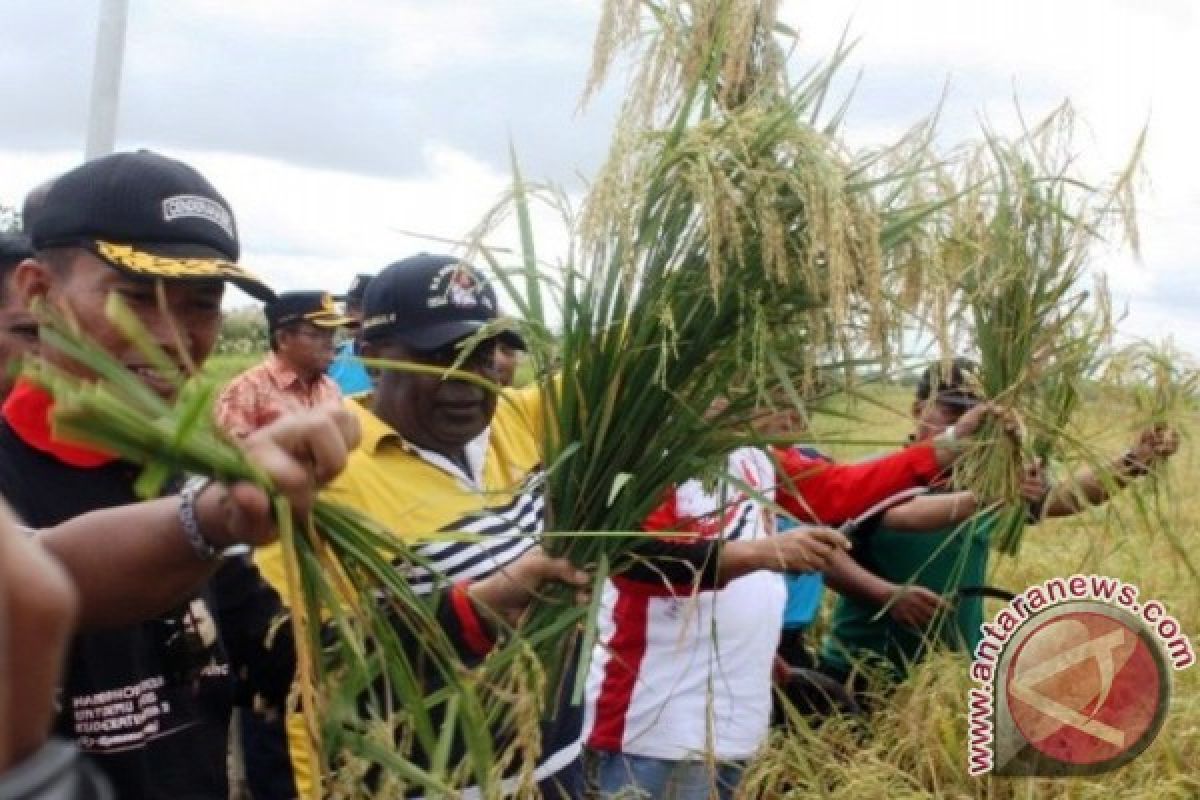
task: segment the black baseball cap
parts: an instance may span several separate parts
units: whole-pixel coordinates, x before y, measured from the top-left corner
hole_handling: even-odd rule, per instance
[[[367,286],[373,276],[369,274],[361,273],[355,276],[345,294],[336,297],[333,299],[342,301],[348,306],[357,307],[361,307]]]
[[[273,300],[266,304],[264,310],[269,330],[276,331],[286,326],[300,322],[308,322],[320,328],[335,328],[347,325],[352,321],[337,310],[331,293],[319,291],[293,291],[281,293]]]
[[[958,357],[946,364],[939,360],[932,363],[924,370],[917,384],[916,399],[921,402],[927,401],[936,390],[935,400],[941,404],[967,409],[976,406],[983,399],[979,393],[978,365],[969,359]]]
[[[34,220],[44,204],[46,197],[53,184],[54,179],[50,179],[43,182],[28,192],[24,199],[21,212],[22,230],[27,237],[31,235]]]
[[[31,214],[30,238],[36,251],[56,247],[81,247],[93,253],[115,269],[139,277],[181,280],[221,279],[233,283],[258,299],[269,302],[275,293],[260,279],[237,264],[240,248],[234,216],[227,202],[197,170],[182,162],[145,150],[110,155],[90,161],[56,178]]]
[[[370,280],[364,295],[361,334],[367,340],[395,339],[418,352],[434,351],[473,335],[499,317],[497,297],[493,288],[474,268],[454,257],[422,254],[392,263]],[[501,331],[496,337],[518,349],[525,349],[524,341],[514,331]]]
[[[13,268],[24,260],[33,257],[34,253],[28,238],[18,233],[0,233],[0,273],[4,273]]]

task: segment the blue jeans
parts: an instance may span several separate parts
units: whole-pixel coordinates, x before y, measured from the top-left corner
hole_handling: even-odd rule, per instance
[[[588,751],[587,755],[591,788],[597,800],[708,800],[713,797],[722,800],[732,800],[745,766],[743,762],[717,762],[714,769],[705,761],[675,761],[628,754],[597,751]]]

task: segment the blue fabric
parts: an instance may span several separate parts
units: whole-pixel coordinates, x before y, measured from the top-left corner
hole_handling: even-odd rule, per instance
[[[787,591],[787,599],[783,616],[783,630],[806,629],[815,619],[819,611],[823,594],[824,584],[823,574],[818,572],[785,574],[784,578]],[[778,520],[778,532],[783,532],[797,527],[796,521],[780,516]]]
[[[355,357],[353,339],[344,342],[338,347],[336,355],[328,370],[327,374],[338,384],[339,388],[344,396],[352,396],[371,392],[373,388],[373,383],[365,367]]]
[[[824,586],[823,574],[819,573],[789,574],[784,576],[787,590],[787,600],[784,611],[783,629],[798,629],[807,628],[815,620],[821,604]]]
[[[537,786],[540,797],[544,800],[576,800],[585,797],[585,781],[582,755],[575,758],[572,762],[551,776],[539,782]]]
[[[667,760],[622,753],[588,751],[589,772],[595,797],[600,800],[704,800],[715,798],[722,800],[733,800],[745,766],[742,762],[719,762],[714,773],[707,762],[702,760],[682,761]]]

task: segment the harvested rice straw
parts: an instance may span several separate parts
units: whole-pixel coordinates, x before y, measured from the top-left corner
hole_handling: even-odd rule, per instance
[[[592,72],[598,81],[618,55],[633,51],[636,65],[610,155],[577,216],[555,192],[526,182],[514,162],[514,188],[474,233],[478,242],[509,218],[515,218],[522,240],[520,263],[508,264],[482,246],[478,248],[517,305],[536,375],[554,377],[543,382],[548,531],[636,531],[669,486],[720,472],[731,448],[754,440],[748,421],[764,407],[785,402],[803,412],[804,375],[838,357],[841,330],[855,324],[869,339],[853,342],[855,358],[883,351],[880,225],[873,194],[888,183],[884,172],[862,181],[834,136],[814,122],[831,80],[832,69],[816,68],[797,83],[788,78],[774,2],[637,2],[614,0],[606,4]],[[545,546],[588,568],[620,570],[636,537],[618,534],[608,537],[550,537]],[[539,261],[531,224],[533,203],[543,203],[566,221],[570,244],[565,262],[547,270]],[[556,595],[534,608],[522,631],[530,636],[570,614],[565,597]],[[707,414],[719,397],[729,402],[721,414]],[[552,692],[567,678],[548,670]],[[900,236],[905,223],[896,215],[892,234]]]
[[[959,165],[956,183],[963,187],[946,220],[942,278],[956,310],[951,315],[962,322],[979,357],[982,394],[1023,411],[1033,439],[1024,444],[1001,435],[993,423],[986,426],[982,436],[993,444],[967,456],[956,471],[958,481],[989,499],[1003,501],[1006,509],[994,543],[1006,553],[1016,554],[1025,522],[1019,491],[1024,463],[1059,449],[1066,424],[1078,404],[1078,382],[1084,380],[1110,328],[1104,319],[1108,303],[1102,284],[1090,293],[1086,283],[1092,246],[1115,227],[1135,241],[1136,231],[1128,186],[1141,150],[1112,185],[1099,186],[1079,178],[1073,151],[1074,115],[1065,104],[1013,141],[986,133],[984,142]]]

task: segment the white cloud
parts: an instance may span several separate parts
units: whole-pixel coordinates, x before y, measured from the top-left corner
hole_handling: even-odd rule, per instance
[[[420,252],[460,252],[454,245],[410,235],[414,233],[454,240],[465,238],[509,186],[510,176],[447,146],[428,146],[422,154],[426,177],[409,179],[365,176],[332,170],[320,170],[254,156],[200,151],[171,151],[171,155],[192,164],[210,179],[235,210],[242,242],[242,263],[279,290],[313,288],[342,291],[357,272],[375,272],[393,261]],[[44,179],[74,166],[78,158],[69,151],[21,158],[0,151],[0,174],[6,177],[0,204],[18,207],[25,193]],[[535,207],[535,225],[546,254],[561,252],[565,244],[562,229],[550,215]],[[488,239],[490,246],[515,247],[512,231]],[[239,292],[232,292],[226,304],[241,305],[250,301]]]
[[[1191,352],[1200,353],[1200,326],[1193,324],[1190,300],[1199,299],[1192,267],[1200,260],[1200,162],[1193,139],[1200,128],[1200,104],[1194,103],[1196,75],[1200,75],[1200,23],[1196,5],[1187,0],[1141,3],[1130,0],[1012,0],[1006,3],[966,2],[962,0],[861,0],[853,6],[799,2],[786,4],[785,17],[803,31],[803,58],[831,52],[851,14],[851,35],[860,38],[849,65],[863,70],[862,84],[848,121],[856,143],[903,130],[903,124],[932,109],[949,80],[942,128],[952,140],[977,132],[981,115],[1003,132],[1018,131],[1012,100],[1017,95],[1029,117],[1036,117],[1068,97],[1086,125],[1079,133],[1081,166],[1100,178],[1123,165],[1143,125],[1150,123],[1144,163],[1150,179],[1139,201],[1144,260],[1138,264],[1128,252],[1103,253],[1096,263],[1108,273],[1116,301],[1131,308],[1122,330],[1131,335],[1160,338],[1171,331]]]
[[[284,288],[321,283],[337,289],[356,271],[371,270],[413,251],[442,247],[399,235],[396,227],[455,238],[466,232],[504,186],[509,135],[534,177],[574,183],[574,170],[594,167],[607,134],[611,108],[576,119],[572,102],[581,87],[598,10],[591,0],[460,0],[436,3],[393,0],[258,0],[246,2],[133,3],[120,145],[153,147],[195,162],[230,197],[242,225],[247,261]],[[1198,293],[1190,270],[1200,258],[1200,161],[1192,141],[1200,125],[1194,82],[1200,71],[1200,20],[1191,0],[1009,0],[860,0],[856,4],[786,2],[784,18],[802,32],[802,61],[830,54],[848,19],[860,42],[847,65],[848,76],[861,67],[862,83],[848,122],[853,142],[872,143],[891,138],[932,108],[950,79],[943,126],[948,140],[975,132],[981,113],[1003,130],[1013,130],[1012,95],[1016,91],[1033,117],[1069,95],[1090,127],[1080,133],[1089,170],[1116,169],[1147,117],[1151,124],[1146,163],[1153,180],[1142,201],[1145,264],[1117,252],[1101,260],[1119,300],[1132,304],[1126,330],[1144,336],[1175,329],[1185,346],[1200,354],[1200,331],[1189,320]],[[72,166],[78,155],[62,149],[81,136],[82,104],[94,19],[63,0],[46,0],[13,9],[10,42],[0,30],[0,99],[22,116],[21,126],[0,131],[0,202],[12,203],[43,178]],[[552,237],[542,252],[553,252],[562,239]]]

